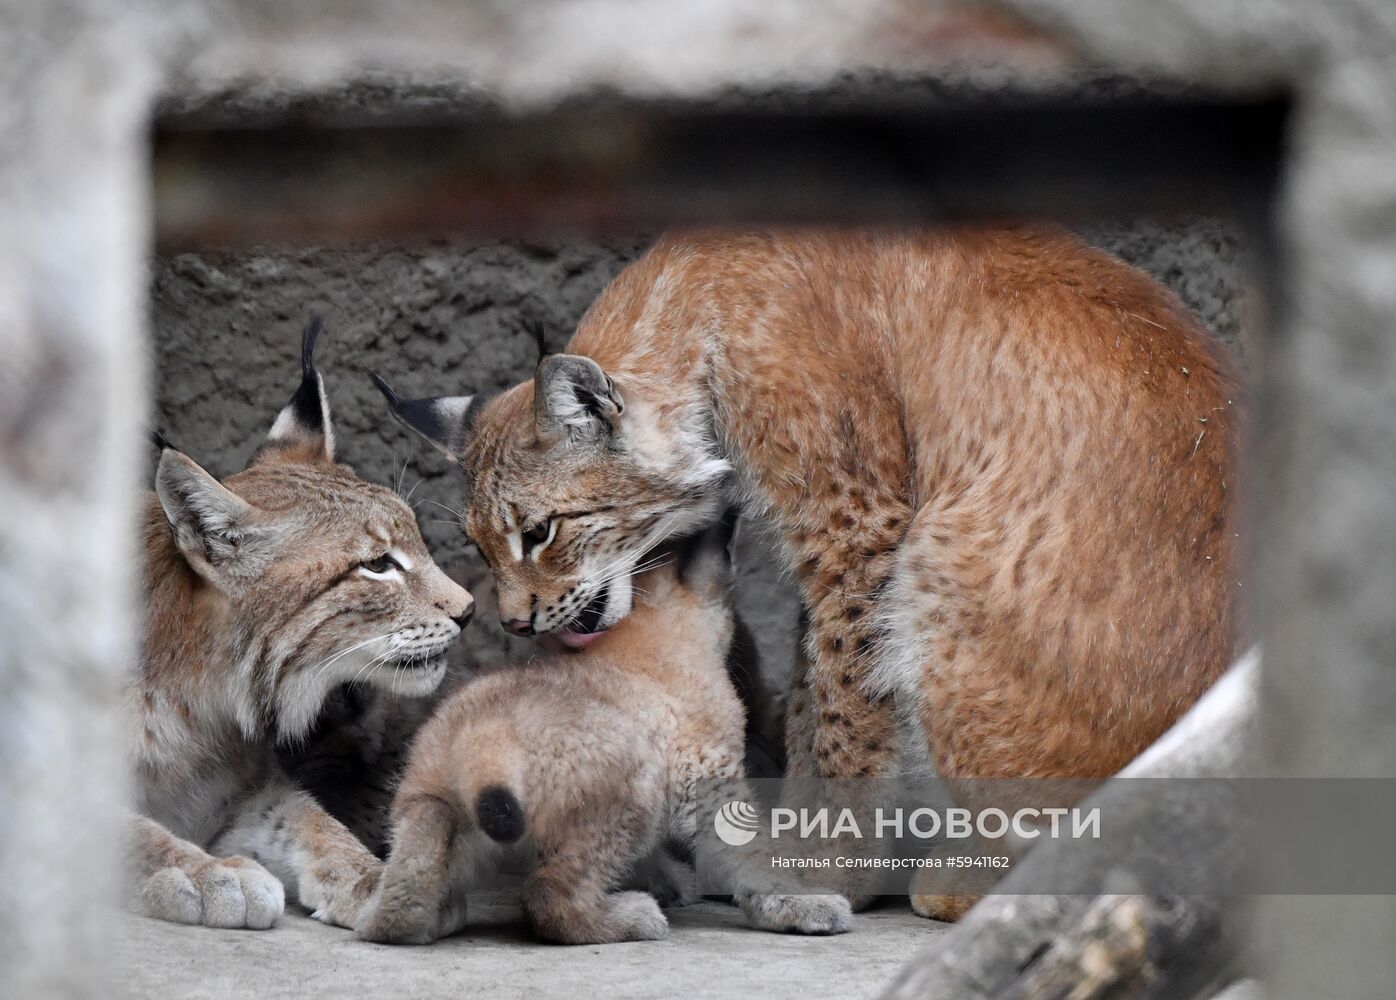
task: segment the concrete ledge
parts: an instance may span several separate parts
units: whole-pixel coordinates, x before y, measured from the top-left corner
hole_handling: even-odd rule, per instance
[[[270,932],[211,930],[120,914],[117,935],[124,967],[120,982],[127,996],[217,1000],[363,996],[419,1000],[487,996],[494,1000],[547,996],[801,997],[814,996],[864,997],[876,995],[908,959],[950,926],[916,917],[901,898],[857,917],[852,933],[828,939],[769,934],[750,929],[736,908],[708,901],[668,912],[671,928],[667,940],[602,946],[558,946],[531,941],[517,908],[498,896],[472,900],[472,925],[462,934],[425,948],[398,948],[358,942],[347,930],[328,927],[297,913],[286,915]]]

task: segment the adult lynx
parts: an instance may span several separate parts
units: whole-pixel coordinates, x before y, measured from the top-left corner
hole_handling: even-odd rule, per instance
[[[954,777],[1098,777],[1112,774],[1161,734],[1217,677],[1232,657],[1237,545],[1229,493],[1235,487],[1236,389],[1226,360],[1176,297],[1142,273],[1056,229],[951,229],[924,233],[699,234],[667,237],[612,282],[582,320],[565,354],[542,359],[533,378],[495,398],[390,399],[398,416],[457,459],[468,474],[466,529],[494,570],[505,627],[582,644],[630,611],[629,572],[662,537],[710,523],[730,498],[777,527],[808,613],[804,667],[795,675],[787,737],[792,770],[835,778],[888,774],[897,767],[894,701],[943,775]]]
[[[162,919],[222,927],[269,927],[283,910],[283,887],[322,920],[351,927],[376,884],[382,865],[352,834],[287,779],[275,761],[274,744],[304,735],[333,687],[358,680],[401,694],[428,694],[445,675],[444,654],[472,613],[472,597],[435,567],[411,511],[391,490],[363,481],[335,460],[329,406],[312,358],[318,323],[304,335],[302,384],[246,470],[221,483],[184,455],[166,446],[162,452],[145,525],[146,623],[143,659],[129,689],[140,816],[133,822],[128,867],[134,909]]]

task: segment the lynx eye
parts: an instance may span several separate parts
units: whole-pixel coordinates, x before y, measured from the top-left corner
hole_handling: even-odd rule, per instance
[[[358,567],[371,575],[384,576],[395,570],[403,570],[401,565],[391,554],[385,553],[375,558],[361,563]]]
[[[549,518],[521,532],[521,538],[526,552],[535,552],[550,543],[554,538],[557,528],[557,518]]]

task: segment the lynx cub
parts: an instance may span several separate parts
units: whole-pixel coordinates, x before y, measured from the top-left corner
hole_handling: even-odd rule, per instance
[[[312,321],[303,338],[303,382],[246,470],[221,483],[180,452],[163,448],[144,529],[146,618],[143,658],[128,689],[139,811],[131,832],[128,865],[132,907],[155,918],[220,927],[268,928],[283,910],[283,885],[319,919],[351,927],[376,883],[382,865],[353,835],[288,780],[275,761],[274,745],[304,736],[333,687],[358,680],[401,694],[425,694],[436,688],[445,671],[444,654],[472,614],[472,597],[433,564],[410,509],[392,491],[363,481],[333,460],[333,435],[323,383],[312,362],[318,322]]]
[[[719,524],[704,535],[667,550],[667,559],[636,578],[637,605],[625,621],[578,652],[541,659],[470,683],[452,696],[422,728],[393,808],[393,846],[383,879],[356,929],[358,937],[379,942],[424,944],[459,929],[464,919],[464,895],[478,871],[521,861],[530,872],[522,893],[526,913],[539,937],[565,943],[602,943],[663,938],[668,924],[653,894],[619,890],[626,875],[646,861],[673,862],[666,848],[697,851],[699,861],[729,875],[739,904],[757,928],[813,934],[835,934],[849,929],[850,907],[841,896],[764,895],[696,833],[717,803],[749,798],[742,769],[743,710],[726,669],[735,620],[728,597],[727,525]]]

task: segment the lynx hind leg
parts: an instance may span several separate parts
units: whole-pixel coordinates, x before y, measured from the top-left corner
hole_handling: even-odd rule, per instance
[[[411,800],[395,809],[393,840],[389,858],[377,887],[354,927],[356,936],[365,941],[392,944],[427,944],[458,929],[464,920],[463,901],[452,899],[452,862],[456,850],[457,820],[453,806],[440,799],[425,796]]]
[[[221,928],[269,929],[284,910],[284,889],[281,881],[256,862],[246,857],[218,858],[175,836],[154,821],[138,816],[132,825],[130,851],[131,907],[137,912],[156,919]]]
[[[546,940],[569,944],[597,944],[665,938],[669,925],[656,899],[645,891],[610,891],[637,862],[653,850],[658,840],[657,811],[635,805],[608,813],[601,811],[585,816],[574,814],[575,820],[566,830],[538,830],[539,864],[525,883],[523,905],[537,935]]]

